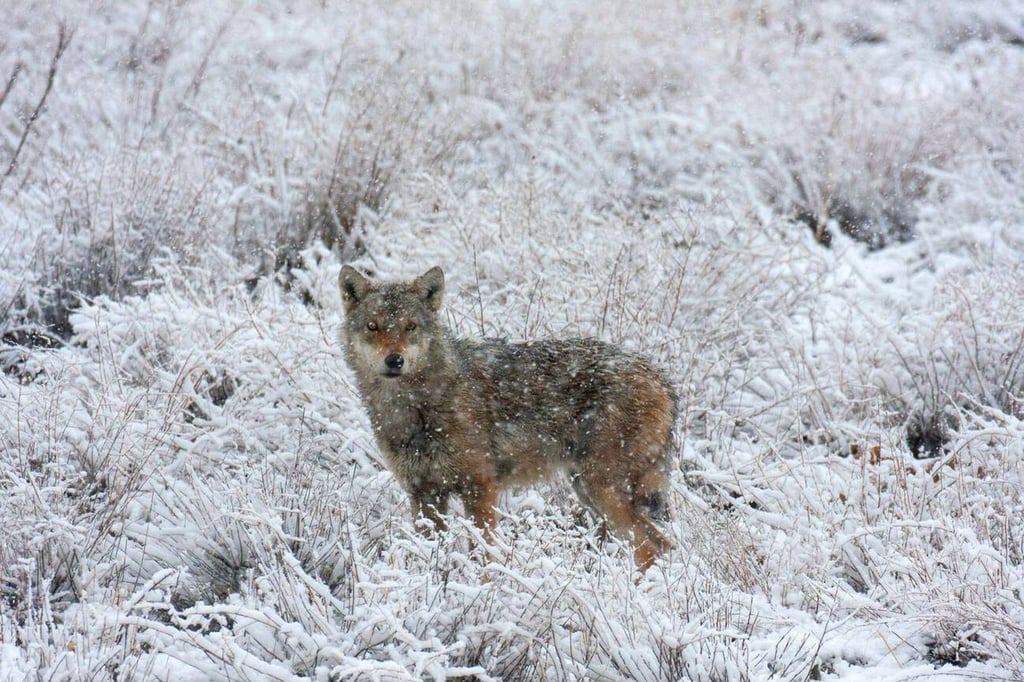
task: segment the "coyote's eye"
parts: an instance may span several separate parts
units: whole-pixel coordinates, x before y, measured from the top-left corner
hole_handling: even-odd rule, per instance
[[[417,326],[416,322],[411,321],[406,324],[406,329],[407,331],[411,331],[416,330]]]
[[[369,331],[377,331],[378,329],[378,324],[373,321],[369,321],[366,326]]]

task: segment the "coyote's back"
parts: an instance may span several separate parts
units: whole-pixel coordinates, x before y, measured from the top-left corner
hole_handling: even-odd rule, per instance
[[[390,469],[410,494],[414,516],[425,515],[440,526],[450,495],[460,496],[468,512],[488,537],[495,524],[495,506],[498,489],[529,484],[566,470],[579,499],[607,521],[612,530],[632,540],[638,565],[645,570],[670,545],[650,519],[666,517],[665,492],[676,409],[674,393],[665,378],[648,361],[593,339],[549,340],[529,343],[481,342],[453,338],[437,319],[445,280],[439,267],[410,282],[372,282],[347,265],[339,279],[346,315],[341,338],[380,447]]]

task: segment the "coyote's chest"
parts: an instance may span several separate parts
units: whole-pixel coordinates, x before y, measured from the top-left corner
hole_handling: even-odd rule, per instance
[[[377,441],[393,468],[411,475],[421,470],[433,470],[450,456],[447,440],[450,431],[449,420],[445,417],[451,413],[451,406],[433,403],[414,393],[400,394],[376,397],[369,401],[371,420]]]

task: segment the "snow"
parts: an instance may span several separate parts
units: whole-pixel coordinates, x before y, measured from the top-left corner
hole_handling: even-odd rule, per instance
[[[575,2],[335,3],[26,2],[6,2],[0,38],[0,484],[0,679],[279,680],[415,679],[788,680],[1016,680],[1024,677],[1024,96],[1024,2],[916,2]],[[495,557],[470,550],[476,531],[455,508],[449,533],[425,539],[409,517],[407,498],[384,467],[336,338],[342,314],[336,276],[346,261],[385,277],[412,277],[439,263],[446,270],[445,321],[462,336],[529,338],[592,335],[646,355],[666,371],[681,395],[669,556],[639,578],[628,545],[586,522],[565,481],[502,495]],[[61,23],[73,34],[37,120]],[[24,342],[46,324],[64,343]],[[866,231],[861,240],[841,230],[852,215]],[[818,244],[811,226],[829,230],[830,246]]]

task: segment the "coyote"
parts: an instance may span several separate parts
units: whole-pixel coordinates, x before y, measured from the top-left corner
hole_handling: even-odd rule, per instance
[[[498,490],[545,480],[559,471],[567,471],[576,495],[618,534],[632,541],[637,566],[644,572],[671,545],[650,519],[667,519],[666,492],[676,398],[666,378],[645,360],[593,339],[549,340],[517,344],[496,340],[473,341],[454,337],[439,320],[445,276],[438,266],[409,282],[373,282],[346,264],[338,280],[346,314],[340,339],[386,463],[411,498],[413,517],[425,516],[441,529],[450,495],[458,495],[488,544],[492,541]]]

